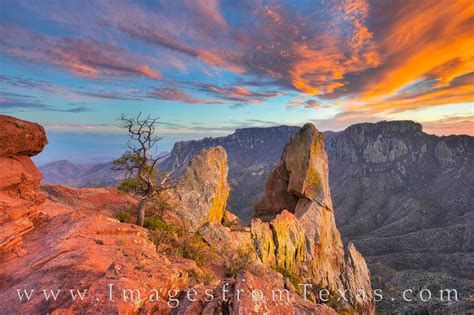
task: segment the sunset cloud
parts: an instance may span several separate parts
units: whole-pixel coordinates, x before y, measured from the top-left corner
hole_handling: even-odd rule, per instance
[[[18,58],[22,58],[35,63],[50,64],[63,68],[79,76],[87,78],[98,78],[106,76],[119,76],[142,75],[157,80],[161,79],[161,75],[147,66],[139,64],[139,58],[126,54],[125,50],[108,43],[100,43],[93,40],[89,40],[65,38],[56,38],[33,33],[21,28],[16,27],[0,26],[0,33],[5,35],[0,45],[0,51],[8,55]]]
[[[154,89],[148,93],[148,97],[154,99],[165,100],[182,102],[190,104],[221,104],[223,103],[215,100],[194,97],[190,95],[184,91],[176,88],[161,88],[159,89]]]
[[[233,109],[245,104],[270,104],[268,111],[278,108],[295,116],[301,111],[300,120],[306,119],[310,109],[318,110],[309,115],[331,114],[335,126],[356,122],[409,116],[412,111],[474,103],[474,40],[473,36],[474,4],[469,0],[411,1],[389,0],[281,1],[261,1],[179,0],[170,2],[117,0],[63,4],[26,2],[13,3],[5,9],[5,18],[0,25],[0,54],[5,57],[5,73],[0,74],[0,84],[20,95],[29,89],[42,95],[44,99],[55,98],[57,105],[62,97],[69,101],[104,104],[140,100],[141,105],[158,100],[189,104],[225,105]],[[25,106],[37,104],[34,100],[21,99]],[[49,69],[59,69],[56,79]],[[43,78],[43,73],[50,75],[48,79]]]
[[[448,117],[441,119],[432,121],[422,122],[423,126],[423,130],[428,133],[443,135],[463,134],[468,135],[474,135],[474,114],[469,116],[458,116]]]
[[[222,99],[230,101],[245,103],[263,103],[266,99],[278,96],[283,93],[279,91],[252,91],[249,87],[243,86],[221,86],[209,84],[199,83],[191,84],[196,87],[201,91],[215,96]]]

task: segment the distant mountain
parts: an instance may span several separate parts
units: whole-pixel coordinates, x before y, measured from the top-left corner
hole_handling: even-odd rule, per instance
[[[415,291],[427,286],[434,292],[446,288],[457,288],[466,297],[474,294],[474,136],[456,136],[440,137],[423,133],[421,125],[410,121],[397,121],[354,125],[341,132],[326,134],[326,147],[329,158],[330,181],[338,227],[346,241],[353,241],[366,259],[374,276],[374,287],[383,288],[385,292],[399,292],[412,287]]]
[[[58,160],[39,166],[40,170],[44,176],[43,183],[52,184],[63,184],[72,187],[98,187],[117,186],[118,182],[123,178],[124,175],[111,169],[113,165],[112,161],[103,163],[81,165],[77,165],[65,160]]]

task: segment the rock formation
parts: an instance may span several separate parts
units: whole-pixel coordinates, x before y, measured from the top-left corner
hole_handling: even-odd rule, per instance
[[[325,148],[328,155],[330,184],[337,226],[341,233],[344,243],[354,242],[365,258],[371,271],[374,288],[382,288],[389,298],[392,291],[396,294],[414,284],[418,287],[427,285],[435,290],[447,286],[460,289],[460,302],[448,307],[445,311],[462,310],[474,294],[472,278],[474,232],[473,198],[474,142],[472,136],[460,135],[441,137],[424,133],[419,124],[409,121],[382,121],[384,122],[356,124],[340,132],[325,132]],[[281,127],[240,129],[230,136],[177,143],[163,165],[171,165],[177,157],[181,161],[196,154],[205,147],[222,145],[228,153],[230,194],[227,207],[241,218],[243,224],[248,224],[253,212],[254,199],[262,196],[264,184],[288,141],[301,128],[282,126]],[[436,299],[426,303],[393,304],[388,297],[376,305],[380,309],[387,309],[426,311],[431,307],[438,308],[445,304]],[[101,181],[87,176],[85,182],[94,183]]]
[[[0,196],[0,251],[9,249],[19,244],[23,235],[34,228],[33,221],[39,212],[39,206],[46,200],[40,191],[40,183],[42,176],[30,158],[42,151],[47,142],[44,129],[40,125],[6,116],[0,115]]]
[[[281,158],[269,178],[265,187],[263,198],[255,205],[255,217],[251,225],[253,239],[261,260],[285,274],[296,275],[307,283],[312,283],[314,289],[328,289],[333,296],[340,290],[348,290],[351,297],[348,303],[337,304],[335,300],[330,301],[331,305],[339,309],[362,313],[372,313],[374,309],[369,273],[363,258],[351,243],[347,251],[348,259],[344,259],[344,249],[339,232],[336,227],[328,179],[328,166],[323,137],[312,124],[307,124],[294,136],[285,148]],[[366,295],[358,297],[358,290]]]
[[[191,231],[196,231],[204,224],[208,222],[215,222],[222,223],[230,190],[227,181],[228,168],[227,161],[227,155],[225,149],[221,147],[212,147],[204,149],[190,161],[188,165],[181,166],[183,169],[179,171],[179,175],[169,184],[172,188],[166,191],[167,197],[173,205],[171,215],[178,218],[185,228]]]

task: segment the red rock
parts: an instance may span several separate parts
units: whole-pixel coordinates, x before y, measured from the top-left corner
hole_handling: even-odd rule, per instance
[[[0,114],[0,225],[0,251],[8,250],[21,243],[22,236],[34,228],[33,220],[38,214],[38,207],[46,199],[40,191],[40,182],[43,177],[29,157],[40,152],[47,143],[46,136],[44,130],[40,125]]]
[[[133,313],[142,308],[156,311],[158,313],[166,313],[170,311],[164,300],[168,289],[183,289],[187,287],[188,277],[185,271],[197,268],[194,261],[177,257],[168,256],[158,253],[155,246],[148,238],[147,230],[132,224],[123,224],[108,216],[108,211],[90,206],[85,209],[49,198],[39,208],[48,217],[36,226],[34,230],[23,236],[22,248],[27,251],[21,255],[14,251],[0,253],[0,304],[3,312],[27,314],[49,313],[55,311],[61,314],[88,313]],[[139,289],[143,297],[134,303],[121,300],[122,289]],[[28,302],[20,303],[15,289],[35,289],[38,293]],[[62,289],[62,295],[55,301],[45,302],[41,289]],[[72,302],[69,289],[88,289],[87,298],[80,302]],[[160,298],[159,302],[148,303],[150,290],[157,288]],[[114,302],[108,301],[108,284],[114,285]],[[86,194],[93,199],[103,194],[103,190],[98,188],[98,196],[94,196],[91,188]],[[75,192],[66,188],[71,194]],[[76,195],[82,195],[80,190]],[[62,189],[55,187],[57,191]]]
[[[48,143],[44,129],[41,125],[4,115],[0,115],[0,156],[4,156],[8,157],[15,156],[33,156],[41,152],[46,144]]]

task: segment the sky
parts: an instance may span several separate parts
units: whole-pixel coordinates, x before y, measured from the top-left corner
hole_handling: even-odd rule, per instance
[[[169,150],[175,141],[230,134],[237,128],[283,125],[301,125],[311,121],[321,130],[341,130],[354,123],[407,119],[422,123],[425,132],[441,135],[460,134],[474,135],[474,2],[470,0],[429,1],[361,0],[306,1],[190,0],[158,1],[20,1],[0,0],[0,113],[40,123],[46,128],[50,144],[36,160],[40,163],[62,159],[83,163],[111,159],[125,150],[126,134],[116,126],[121,115],[134,116],[140,112],[160,117],[159,131],[164,137],[159,149]]]

